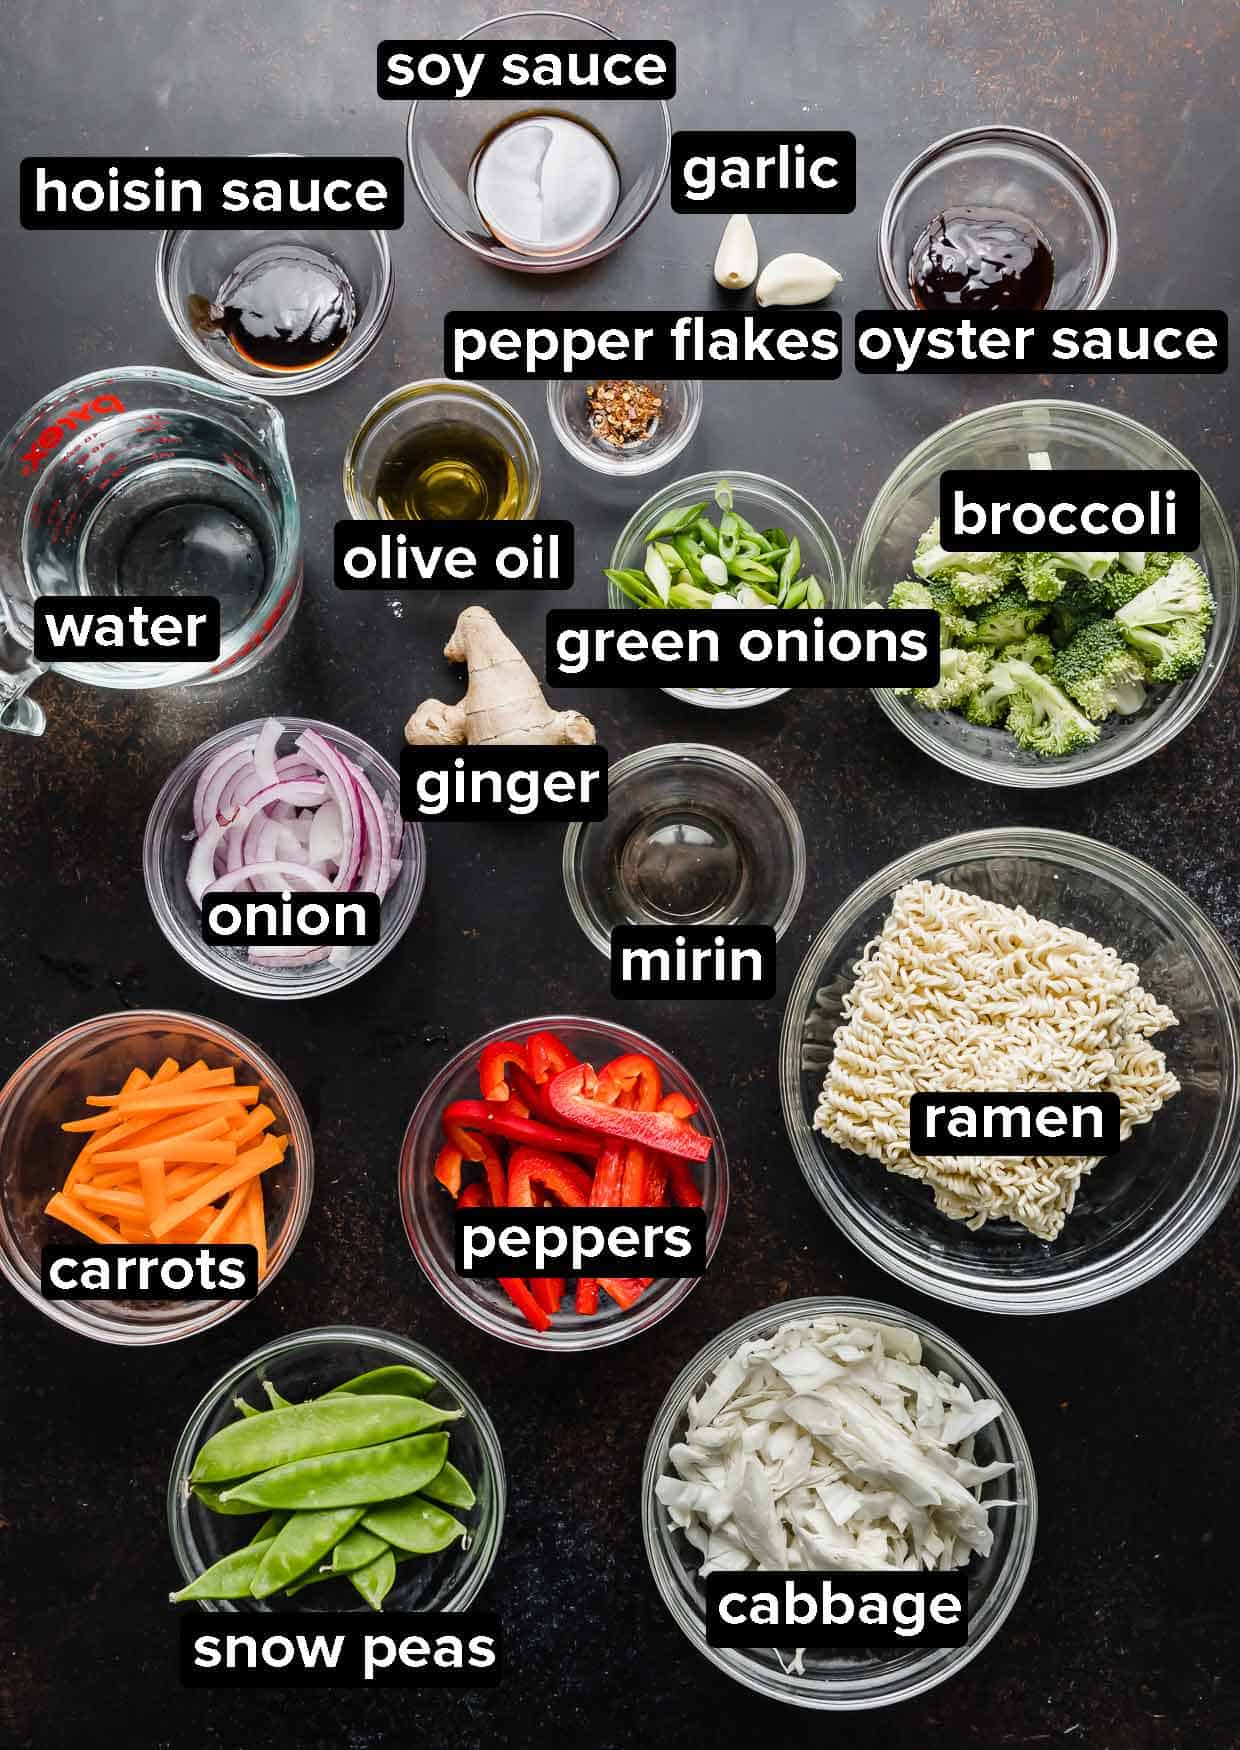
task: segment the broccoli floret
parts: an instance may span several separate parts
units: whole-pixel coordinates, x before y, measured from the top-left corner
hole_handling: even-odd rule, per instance
[[[1039,552],[1019,555],[1019,579],[1029,596],[1035,600],[1053,602],[1068,588],[1078,584],[1082,579],[1089,582],[1101,579],[1116,561],[1118,555],[1112,552],[1095,554],[1058,552]]]
[[[1003,661],[1016,660],[1025,662],[1042,674],[1051,672],[1057,652],[1052,641],[1044,632],[1035,632],[1024,639],[1005,647],[1001,653]]]
[[[974,624],[965,611],[956,604],[947,585],[943,583],[928,584],[916,579],[906,579],[895,585],[888,599],[888,608],[902,610],[933,610],[940,616],[940,642],[943,647],[971,644],[975,630]]]
[[[1008,708],[1019,687],[1019,679],[1012,671],[1012,666],[1006,659],[992,664],[982,683],[967,700],[964,709],[965,716],[972,723],[985,727],[999,724],[1007,714]]]
[[[1005,663],[1017,688],[1009,705],[1007,726],[1021,746],[1044,757],[1060,757],[1090,745],[1098,739],[1100,731],[1053,681],[1022,661]]]
[[[1128,555],[1132,560],[1142,556],[1146,562],[1143,568],[1135,572],[1123,563],[1123,556],[1097,580],[1080,579],[1071,592],[1097,616],[1113,616],[1130,601],[1166,573],[1174,559],[1184,556],[1179,554]]]
[[[1052,605],[1049,629],[1053,641],[1061,647],[1066,646],[1085,627],[1111,615],[1094,604],[1088,592],[1089,588],[1082,579],[1080,584],[1069,586]]]
[[[978,645],[993,649],[1025,639],[1044,623],[1050,610],[1046,604],[1030,600],[1019,586],[1005,588],[1000,595],[977,610],[973,615],[975,640]]]
[[[989,666],[989,659],[986,653],[949,647],[941,651],[939,680],[934,686],[912,689],[912,696],[915,703],[927,710],[948,710],[961,707],[982,683]]]
[[[913,563],[914,573],[925,582],[940,577],[948,583],[953,599],[962,606],[976,606],[998,595],[1015,575],[1017,555],[983,551],[948,552],[939,542],[939,523],[937,518],[919,539]]]
[[[1145,697],[1145,672],[1143,664],[1113,620],[1100,620],[1077,634],[1070,644],[1057,655],[1052,673],[1055,681],[1093,720],[1101,720],[1114,713],[1129,715],[1140,709]]]
[[[1178,557],[1165,573],[1119,610],[1115,620],[1122,634],[1144,663],[1150,680],[1176,683],[1196,671],[1204,657],[1206,636],[1213,618],[1214,602],[1205,574],[1192,558]]]

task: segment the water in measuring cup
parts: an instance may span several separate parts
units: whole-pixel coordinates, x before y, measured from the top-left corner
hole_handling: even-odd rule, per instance
[[[276,487],[262,453],[246,438],[201,415],[177,409],[166,413],[126,413],[94,424],[88,433],[58,452],[31,499],[23,535],[28,573],[40,595],[216,597],[220,603],[223,636],[245,625],[265,593],[276,562]]]

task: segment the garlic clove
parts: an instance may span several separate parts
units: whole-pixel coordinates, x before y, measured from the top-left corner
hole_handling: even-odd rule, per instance
[[[714,277],[720,286],[728,290],[738,290],[748,287],[757,276],[759,263],[757,240],[747,214],[736,214],[730,218],[723,234],[714,263]]]
[[[824,260],[794,252],[778,256],[764,267],[758,280],[755,294],[758,305],[802,305],[816,302],[830,295],[844,277]]]

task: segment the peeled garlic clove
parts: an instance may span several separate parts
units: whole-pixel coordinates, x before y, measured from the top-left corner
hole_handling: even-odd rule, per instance
[[[818,258],[795,252],[778,256],[763,268],[756,287],[756,300],[759,305],[802,305],[816,302],[828,296],[841,281],[843,276],[826,262]]]
[[[730,218],[724,231],[714,263],[714,278],[723,289],[736,290],[748,287],[757,276],[759,262],[756,236],[746,214],[736,214]]]

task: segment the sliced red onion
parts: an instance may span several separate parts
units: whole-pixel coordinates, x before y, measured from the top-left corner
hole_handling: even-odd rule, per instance
[[[280,738],[283,733],[283,726],[277,719],[267,719],[258,734],[254,750],[254,765],[264,790],[277,782],[276,760]]]
[[[334,891],[331,881],[308,866],[274,860],[267,862],[243,865],[238,870],[230,870],[210,883],[208,891],[216,893],[234,892],[242,881],[258,878],[272,878],[292,884],[300,883],[303,890],[322,892]]]
[[[266,720],[257,732],[214,756],[200,775],[192,804],[196,837],[187,872],[187,887],[200,908],[207,893],[371,891],[382,899],[400,871],[399,847],[402,828],[394,796],[378,794],[363,769],[314,729],[303,730],[290,754],[278,754],[285,727],[275,718]],[[302,967],[328,959],[336,966],[347,964],[352,949],[253,947],[247,951],[251,963],[266,967]]]
[[[200,836],[217,816],[219,800],[226,786],[236,774],[252,767],[252,751],[258,737],[248,737],[216,754],[204,769],[199,778],[193,801],[193,812],[196,831]]]
[[[338,891],[350,891],[355,882],[362,851],[362,825],[358,802],[349,767],[337,750],[313,729],[306,729],[298,739],[297,747],[318,765],[340,811],[342,839],[341,851],[334,886]]]

